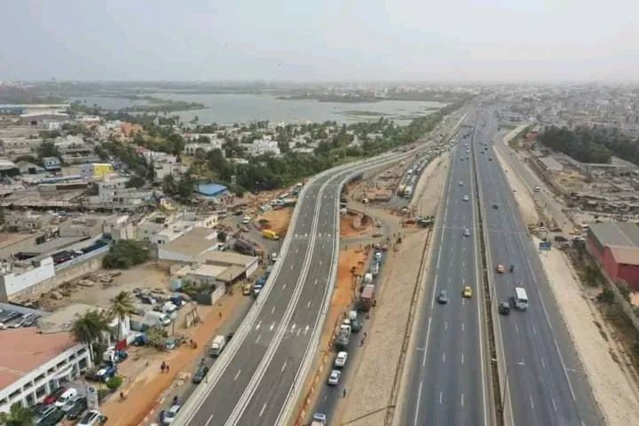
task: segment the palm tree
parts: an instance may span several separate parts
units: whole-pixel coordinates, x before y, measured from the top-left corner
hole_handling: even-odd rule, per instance
[[[86,312],[82,315],[78,315],[72,325],[71,332],[76,340],[87,345],[91,356],[91,360],[95,359],[93,351],[93,344],[98,341],[102,341],[103,333],[110,331],[109,323],[108,319],[103,312],[96,310],[91,310]]]
[[[117,340],[119,343],[122,324],[127,317],[137,312],[134,305],[134,301],[130,293],[122,291],[110,300],[110,307],[108,313],[110,318],[118,318],[118,323]]]
[[[34,424],[34,413],[29,409],[24,407],[19,403],[14,403],[10,408],[9,413],[0,413],[0,424],[8,426],[30,426]]]

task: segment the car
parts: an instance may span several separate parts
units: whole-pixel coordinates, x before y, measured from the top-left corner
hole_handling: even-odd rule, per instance
[[[457,185],[462,186],[464,185],[463,181],[459,181],[459,184]]]
[[[510,306],[508,302],[501,302],[498,307],[498,310],[499,314],[504,315],[509,315],[510,311]]]
[[[470,231],[467,227],[466,229],[465,227],[463,235],[466,237],[469,237],[470,235]]]
[[[71,398],[67,399],[65,403],[61,407],[61,409],[65,412],[67,412],[79,402],[83,397],[86,401],[86,399],[84,396],[80,395],[76,395]]]
[[[497,204],[493,204],[492,207],[492,208],[496,210],[500,208],[499,207]]]
[[[438,296],[438,303],[443,304],[447,304],[449,300],[447,295],[447,291],[445,290],[441,290]]]
[[[87,401],[86,397],[82,396],[76,400],[74,405],[67,411],[66,416],[67,420],[77,420],[80,416],[87,408]]]
[[[493,161],[491,156],[490,158],[489,156],[489,161]]]
[[[196,372],[195,373],[192,378],[192,383],[197,384],[201,383],[204,379],[209,370],[209,367],[205,365],[200,365]]]
[[[467,202],[468,200],[469,202],[469,198],[468,195],[464,195],[463,197],[463,201]]]
[[[339,351],[341,352],[338,352],[334,362],[334,366],[337,368],[343,368],[345,365],[348,358],[348,352],[344,351]]]
[[[383,233],[379,232],[375,232],[372,236],[375,238],[378,238],[383,236]]]
[[[103,415],[97,410],[91,410],[85,414],[77,425],[78,426],[93,426],[102,425],[107,422],[107,417]]]
[[[505,272],[504,266],[502,264],[498,264],[496,268],[496,272],[501,274]]]
[[[341,372],[338,370],[333,369],[331,372],[328,379],[328,385],[335,386],[339,385],[339,381],[341,376]]]
[[[312,418],[313,422],[318,422],[322,425],[326,425],[327,423],[327,416],[323,413],[314,413]]]
[[[61,408],[64,407],[67,402],[74,399],[78,393],[78,391],[74,388],[69,388],[65,390],[55,402],[54,405]]]
[[[171,425],[174,421],[181,407],[179,404],[173,404],[168,410],[164,412],[164,415],[162,419],[162,424],[165,425]]]
[[[251,218],[250,216],[247,216],[243,217],[241,224],[246,225],[250,224],[251,220]]]
[[[54,407],[54,409],[46,416],[40,419],[37,426],[52,426],[57,425],[63,420],[65,416],[65,412],[58,407]]]
[[[472,290],[470,286],[465,286],[463,289],[462,293],[464,298],[472,298]]]
[[[67,389],[68,388],[63,387],[59,387],[55,389],[54,389],[50,394],[46,396],[44,400],[44,404],[47,405],[54,404],[57,400]]]

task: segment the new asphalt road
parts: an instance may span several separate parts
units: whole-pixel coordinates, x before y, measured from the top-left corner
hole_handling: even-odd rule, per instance
[[[415,353],[410,359],[407,388],[402,407],[402,425],[488,425],[492,422],[489,380],[488,351],[485,345],[482,296],[483,288],[479,281],[476,200],[474,193],[474,178],[471,167],[471,154],[466,145],[471,143],[475,135],[467,128],[458,133],[458,142],[453,154],[445,195],[444,214],[438,221],[438,233],[433,240],[439,245],[432,262],[421,304],[422,308],[416,318],[416,328],[413,334]],[[465,286],[469,286],[472,291],[472,298],[463,298],[462,291]],[[442,291],[447,292],[448,304],[439,303],[438,297]],[[466,124],[474,125],[475,117],[470,117]],[[470,133],[469,138],[461,139],[463,133]],[[471,232],[469,236],[464,235],[465,228]]]
[[[282,414],[296,385],[301,383],[302,365],[308,348],[315,343],[312,338],[314,331],[318,328],[323,305],[328,300],[329,282],[333,273],[333,262],[336,258],[336,229],[339,200],[338,188],[340,181],[353,171],[376,164],[380,160],[369,160],[366,165],[326,174],[309,183],[300,202],[298,217],[293,229],[289,230],[290,245],[281,260],[280,269],[269,283],[273,287],[270,292],[262,293],[256,301],[259,310],[247,333],[239,337],[239,345],[232,357],[223,355],[219,362],[225,362],[219,374],[212,376],[209,382],[199,386],[206,386],[206,393],[183,410],[176,424],[188,424],[194,426],[227,425],[274,425],[283,421]]]
[[[486,110],[481,113],[479,128],[479,141],[488,144],[488,151],[482,145],[475,145],[474,153],[482,207],[484,226],[488,236],[488,264],[494,285],[493,292],[496,302],[506,302],[513,295],[515,286],[526,288],[529,306],[528,311],[511,310],[510,315],[498,317],[504,348],[505,371],[500,372],[507,377],[500,386],[505,393],[505,415],[507,422],[518,426],[557,425],[601,425],[599,413],[549,286],[536,250],[519,215],[514,197],[497,160],[493,156],[492,140],[497,132],[497,123],[492,111]],[[495,273],[495,267],[501,263],[506,271],[502,274]],[[515,267],[513,273],[508,272],[511,265]]]

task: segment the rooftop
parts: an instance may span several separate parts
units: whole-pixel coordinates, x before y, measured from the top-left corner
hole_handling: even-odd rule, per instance
[[[71,329],[72,324],[76,317],[80,316],[87,312],[95,310],[99,310],[103,309],[89,304],[76,303],[60,309],[51,314],[41,318],[38,321],[38,327],[39,331],[42,335],[57,334]]]
[[[197,188],[197,192],[203,195],[208,196],[214,196],[219,195],[227,191],[229,189],[222,185],[213,183],[207,184],[200,184]]]
[[[624,248],[631,248],[635,249],[639,248],[639,228],[636,224],[627,222],[607,222],[603,223],[597,223],[589,225],[592,233],[602,245],[606,246]]]
[[[553,171],[562,171],[564,167],[561,163],[551,156],[546,156],[548,157],[543,157],[539,158],[539,162],[540,160],[548,170]]]
[[[77,344],[71,334],[67,332],[48,334],[39,334],[35,327],[27,327],[29,328],[10,329],[2,331],[2,338],[3,344],[0,348],[0,389],[8,386],[48,361],[54,358],[63,352],[73,347]]]
[[[611,253],[617,264],[628,265],[639,265],[639,251],[635,248],[629,248],[610,246]]]
[[[208,228],[200,227],[195,227],[190,231],[161,247],[163,250],[182,253],[188,256],[197,256],[208,250],[217,243],[215,237],[217,233]]]
[[[242,254],[226,251],[213,251],[211,252],[204,253],[198,257],[198,260],[205,263],[220,264],[231,266],[238,266],[246,268],[253,262],[255,261],[256,257],[243,255]]]

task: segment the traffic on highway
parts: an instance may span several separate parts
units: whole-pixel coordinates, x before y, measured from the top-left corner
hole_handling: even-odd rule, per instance
[[[433,241],[435,245],[421,289],[401,389],[400,408],[395,411],[395,422],[404,425],[489,425],[501,423],[508,425],[598,425],[601,417],[549,289],[535,249],[518,214],[516,204],[498,162],[493,160],[493,140],[501,135],[491,108],[480,108],[469,113],[454,137],[449,169]],[[248,316],[223,354],[215,363],[204,386],[198,389],[177,417],[179,425],[288,425],[317,348],[336,274],[339,223],[340,191],[344,182],[364,171],[410,157],[410,152],[387,155],[346,168],[342,167],[321,174],[304,187],[280,256],[269,279]],[[326,378],[311,412],[305,415],[315,424],[333,424],[332,416],[343,395],[359,350],[356,339],[332,356]]]

